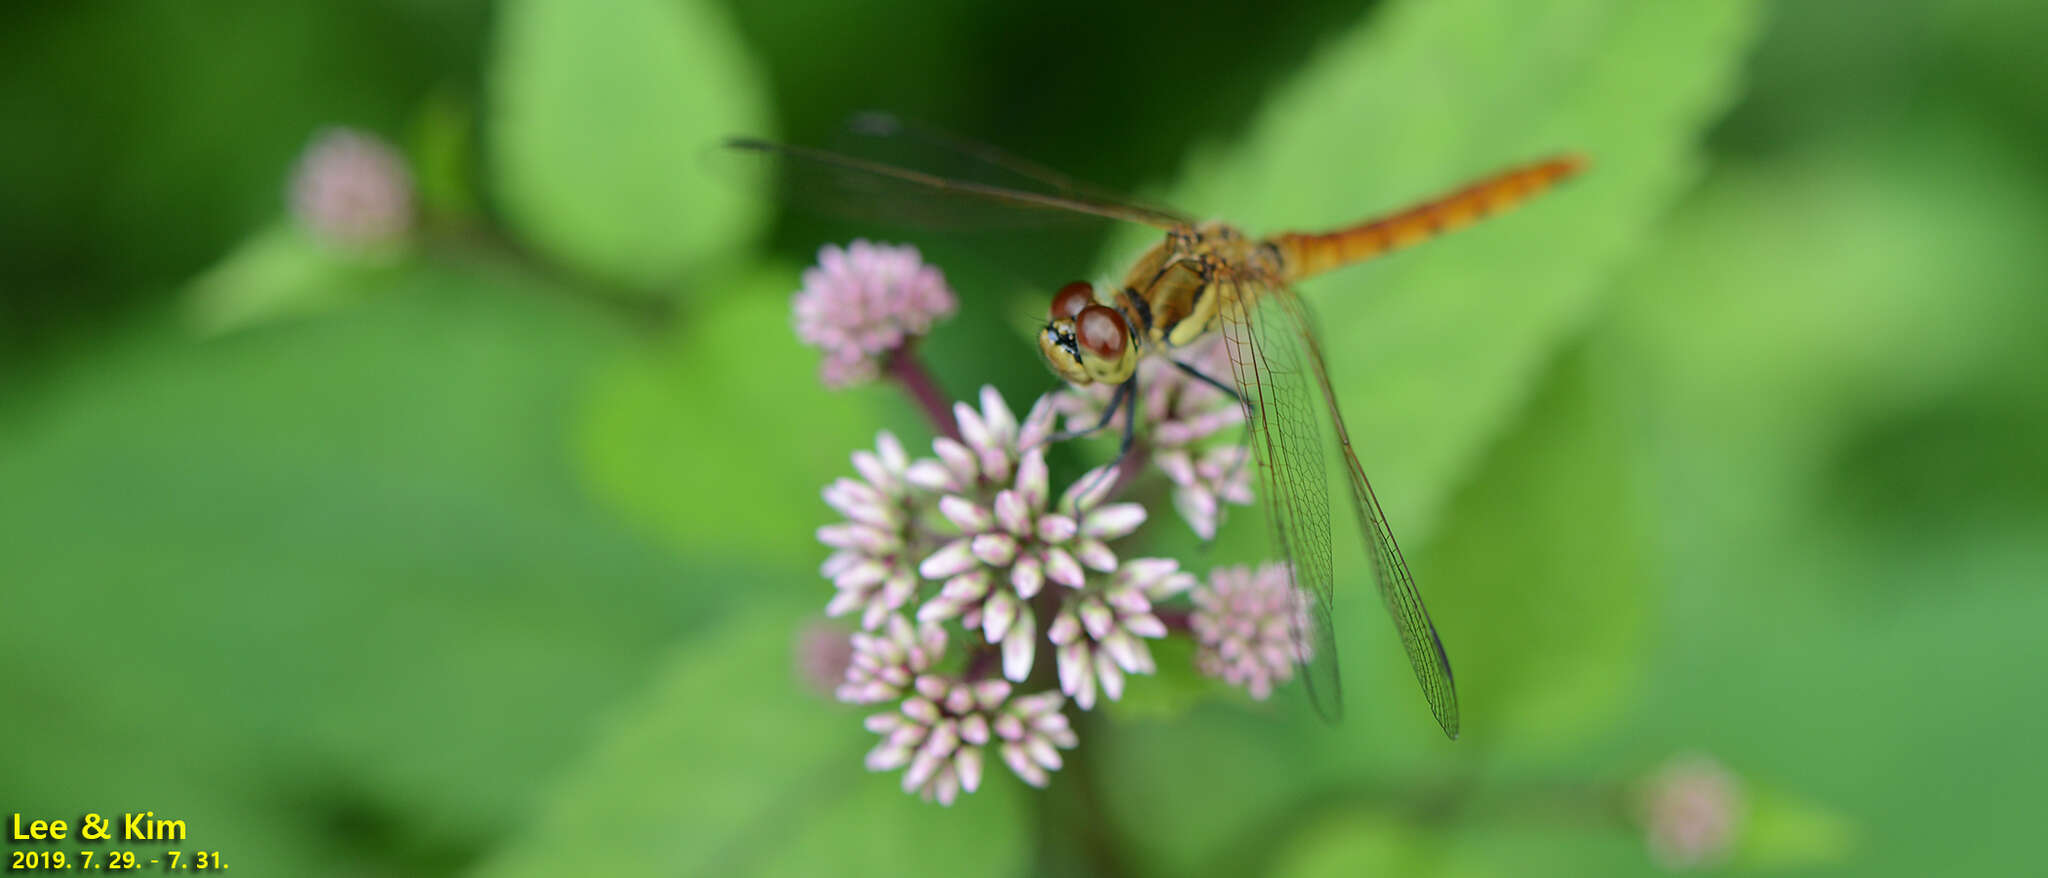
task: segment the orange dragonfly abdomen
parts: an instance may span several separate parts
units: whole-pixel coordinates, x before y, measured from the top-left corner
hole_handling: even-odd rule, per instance
[[[1273,236],[1269,242],[1277,248],[1285,266],[1285,280],[1292,282],[1373,258],[1466,226],[1487,216],[1515,206],[1580,171],[1585,162],[1578,156],[1560,156],[1501,172],[1458,191],[1389,215],[1374,218],[1342,229],[1320,234],[1284,233]]]

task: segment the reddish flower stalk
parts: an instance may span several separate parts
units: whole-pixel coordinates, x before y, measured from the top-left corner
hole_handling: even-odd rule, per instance
[[[955,440],[961,440],[959,428],[946,399],[929,372],[915,353],[913,342],[907,342],[886,357],[886,374],[900,384],[930,420],[936,433]]]
[[[1189,634],[1192,630],[1191,621],[1192,611],[1186,609],[1170,608],[1155,608],[1154,613],[1166,627],[1168,631],[1178,634]]]

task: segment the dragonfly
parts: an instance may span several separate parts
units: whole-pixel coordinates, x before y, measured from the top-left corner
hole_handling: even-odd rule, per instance
[[[1335,577],[1326,449],[1335,448],[1379,593],[1434,719],[1452,740],[1460,731],[1459,703],[1448,654],[1355,451],[1323,354],[1323,341],[1295,285],[1312,277],[1381,257],[1510,209],[1583,170],[1585,160],[1569,153],[1511,167],[1430,199],[1332,230],[1251,236],[1222,221],[1197,221],[1185,213],[1106,192],[986,145],[876,114],[856,117],[853,131],[909,144],[988,170],[975,180],[838,152],[748,138],[729,138],[728,149],[765,158],[806,189],[861,203],[855,212],[944,225],[964,207],[993,207],[1051,218],[1080,218],[1150,225],[1162,238],[1137,257],[1113,286],[1074,280],[1057,289],[1035,343],[1052,372],[1074,385],[1113,385],[1111,400],[1091,433],[1107,427],[1120,407],[1125,412],[1122,454],[1130,451],[1136,418],[1138,360],[1163,355],[1181,370],[1235,398],[1245,418],[1273,542],[1307,608],[1293,635],[1298,669],[1315,710],[1331,723],[1341,719],[1343,703],[1333,619]],[[1203,373],[1175,356],[1220,334],[1231,370],[1228,379]]]

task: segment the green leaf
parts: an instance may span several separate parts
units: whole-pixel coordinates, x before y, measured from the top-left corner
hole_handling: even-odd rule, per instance
[[[444,88],[431,93],[416,111],[409,127],[407,144],[415,175],[421,212],[426,223],[474,223],[481,212],[480,199],[476,191],[478,157],[474,134],[475,111],[472,101],[452,89]]]
[[[1168,721],[1178,719],[1204,700],[1219,698],[1237,703],[1254,703],[1242,691],[1201,674],[1194,666],[1196,648],[1191,638],[1175,636],[1149,643],[1149,647],[1157,667],[1157,673],[1132,681],[1120,699],[1106,703],[1103,708],[1119,721],[1142,720]]]
[[[1445,637],[1454,660],[1466,723],[1460,745],[1499,755],[1562,751],[1609,727],[1634,691],[1650,641],[1648,628],[1657,590],[1648,545],[1653,528],[1645,522],[1628,463],[1630,450],[1609,374],[1588,360],[1583,344],[1570,352],[1530,400],[1527,417],[1497,442],[1450,507],[1451,515],[1416,575],[1435,586],[1431,604],[1439,619],[1456,619],[1461,624]],[[1384,648],[1365,678],[1372,701],[1402,711],[1422,706],[1404,665]]]
[[[1812,868],[1843,863],[1857,846],[1855,828],[1845,817],[1800,798],[1771,788],[1759,788],[1752,784],[1745,791],[1746,807],[1733,855],[1733,863],[1749,869],[1775,871]]]
[[[1858,430],[1879,428],[1872,419],[1977,420],[1950,428],[1978,436],[1978,447],[1956,457],[1989,465],[1944,490],[1975,493],[2007,490],[2016,473],[2040,460],[2032,447],[1995,440],[2025,434],[2048,388],[2048,364],[2037,329],[2048,316],[2033,280],[2048,268],[2038,242],[2048,227],[2027,191],[2043,180],[2029,159],[1960,126],[1929,121],[1877,148],[1858,138],[1722,173],[1675,219],[1667,237],[1623,277],[1628,296],[1610,336],[1628,362],[1667,491],[1688,501],[1670,505],[1678,569],[1722,568],[1740,583],[1770,583],[1777,554],[1727,555],[1725,544],[1773,545],[1804,522],[1813,504],[1886,516],[1915,512],[1924,504],[1870,494],[1811,498],[1814,479],[1854,477],[1853,471],[1821,469],[1831,453],[1852,464]],[[1897,576],[1900,552],[1925,551],[1923,529],[1943,522],[1894,522],[1913,537],[1888,533],[1882,561],[1864,575]],[[1915,459],[1900,468],[1912,472],[1943,461]],[[1869,480],[1884,485],[1911,474],[1900,471]]]
[[[874,447],[864,400],[870,395],[895,391],[888,387],[837,393],[824,389],[816,378],[817,354],[799,344],[789,327],[788,296],[797,287],[796,272],[776,268],[728,285],[672,337],[657,340],[618,358],[600,377],[576,431],[582,471],[601,495],[666,539],[693,551],[727,553],[735,557],[824,558],[813,531],[834,517],[818,493],[835,477],[854,474],[848,456],[857,447]],[[908,448],[918,449],[921,437],[899,433]],[[805,585],[830,588],[819,580]]]
[[[736,133],[764,133],[767,115],[760,81],[720,8],[698,0],[633,0],[595,5],[566,0],[515,0],[500,6],[489,77],[491,109],[487,122],[495,195],[515,228],[547,256],[605,280],[642,288],[666,287],[752,237],[764,221],[768,201],[758,181],[715,179],[705,161],[722,137]]]
[[[1420,821],[1410,829],[1426,841],[1430,857],[1410,875],[1475,876],[1571,875],[1641,876],[1649,872],[1641,837],[1623,829],[1590,800],[1558,797],[1555,790],[1530,795],[1525,789],[1519,798],[1510,797],[1494,804],[1495,810],[1486,805],[1473,806],[1483,819],[1439,822]],[[1411,840],[1410,847],[1423,847]]]
[[[1462,865],[1446,867],[1441,840],[1427,828],[1393,815],[1362,809],[1348,809],[1330,814],[1293,833],[1268,873],[1276,878],[1314,878],[1320,876],[1398,875],[1407,878],[1463,878],[1493,873]]]
[[[618,333],[554,290],[418,264],[363,292],[359,307],[198,343],[175,331],[132,332],[11,386],[0,444],[0,556],[7,559],[0,605],[15,624],[0,642],[0,700],[13,705],[0,764],[12,800],[101,809],[143,805],[195,821],[193,834],[253,873],[316,874],[340,851],[378,875],[445,867],[490,840],[580,746],[589,714],[634,688],[649,660],[708,610],[774,582],[809,573],[808,565],[731,569],[686,562],[622,533],[576,482],[565,434],[590,373],[618,343]]]
[[[294,223],[280,221],[256,233],[208,271],[193,280],[186,294],[186,318],[203,334],[218,334],[277,320],[309,315],[355,301],[384,283],[407,256],[396,250],[362,253],[347,252],[320,244]]]
[[[2048,491],[2038,437],[2048,434],[2048,356],[2039,340],[2048,311],[2037,282],[2048,268],[2037,156],[1944,106],[1926,115],[1789,146],[1718,172],[1623,280],[1629,294],[1600,334],[1615,362],[1626,364],[1625,405],[1637,423],[1668,593],[1652,682],[1624,739],[1636,747],[1703,749],[1770,782],[1759,812],[1792,795],[1843,820],[1764,816],[1759,845],[1800,864],[1826,861],[1852,842],[1847,870],[1856,874],[2000,874],[2034,858],[2032,811],[1987,803],[2028,802],[2048,781],[2037,743],[2048,734],[2048,708],[2028,696],[2048,658],[2039,622],[2048,611],[2040,585],[2048,568]]]
[[[1307,734],[1323,729],[1306,706],[1267,703],[1247,708],[1217,699],[1164,721],[1119,721],[1111,735],[1081,741],[1081,746],[1094,749],[1090,763],[1099,767],[1104,812],[1120,843],[1151,874],[1258,875],[1274,841],[1275,829],[1295,818],[1323,768],[1320,756],[1301,744]],[[1129,682],[1133,692],[1150,680],[1140,677]]]
[[[861,729],[857,712],[797,685],[790,661],[802,611],[776,609],[747,614],[673,656],[643,699],[615,721],[537,822],[480,872],[490,878],[570,874],[869,875],[938,874],[1017,874],[1027,861],[1024,787],[992,759],[982,788],[948,808],[925,802],[896,788],[898,774],[870,775],[862,768],[862,751],[876,739]]]

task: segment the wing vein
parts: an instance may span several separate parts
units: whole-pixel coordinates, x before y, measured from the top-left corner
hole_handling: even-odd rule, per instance
[[[1461,727],[1453,674],[1443,644],[1351,443],[1306,304],[1290,293],[1283,291],[1269,297],[1273,305],[1266,310],[1288,322],[1289,335],[1299,340],[1305,351],[1301,357],[1313,370],[1346,470],[1355,512],[1373,564],[1376,583],[1434,717],[1449,737],[1456,738]]]

